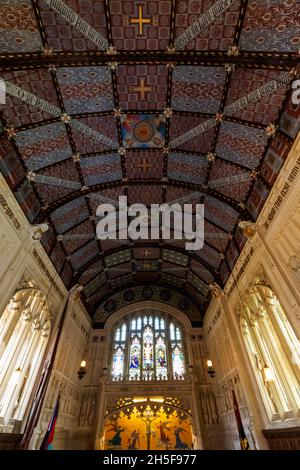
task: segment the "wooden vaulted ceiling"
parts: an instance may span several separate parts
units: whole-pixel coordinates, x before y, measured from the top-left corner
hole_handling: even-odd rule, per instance
[[[92,316],[103,301],[122,289],[138,285],[157,285],[177,291],[193,301],[202,312],[209,298],[209,283],[224,286],[246,241],[238,225],[239,221],[257,219],[299,129],[299,108],[291,103],[291,83],[299,61],[300,39],[300,0],[258,0],[147,0],[134,1],[114,0],[2,0],[0,7],[0,29],[1,77],[6,81],[7,103],[2,106],[1,169],[31,223],[49,222],[50,230],[43,235],[42,244],[67,287],[77,282],[84,285],[85,300]],[[205,204],[205,245],[199,252],[185,252],[183,240],[100,241],[96,239],[96,209],[100,202],[117,201],[119,195],[127,195],[129,204],[136,202],[147,204],[182,201]],[[271,83],[269,91],[253,98],[253,93]]]

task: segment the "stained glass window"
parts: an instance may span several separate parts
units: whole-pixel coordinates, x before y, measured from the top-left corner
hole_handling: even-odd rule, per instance
[[[148,380],[167,380],[168,378],[179,379],[183,379],[185,372],[185,362],[182,330],[177,321],[172,319],[167,315],[147,315],[143,313],[143,315],[128,315],[125,321],[118,325],[114,334],[114,350],[112,360],[112,380],[126,379],[131,381]]]

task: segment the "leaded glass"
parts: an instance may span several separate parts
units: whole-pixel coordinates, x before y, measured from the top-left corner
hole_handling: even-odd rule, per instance
[[[123,377],[124,365],[124,351],[122,347],[118,345],[114,354],[113,358],[112,375],[113,379],[120,379]]]
[[[131,344],[130,349],[129,373],[129,376],[130,380],[136,380],[140,378],[141,355],[141,346],[139,338],[135,336]]]
[[[172,358],[173,372],[174,378],[182,377],[185,371],[184,364],[184,358],[182,350],[180,346],[176,345],[172,352]]]
[[[143,337],[143,368],[146,369],[153,368],[153,333],[152,328],[148,327],[144,330]]]
[[[166,345],[164,339],[160,336],[159,336],[156,343],[156,378],[160,380],[164,380],[167,379],[167,360]]]
[[[121,341],[125,341],[126,337],[126,324],[123,324],[121,332]]]
[[[131,381],[142,380],[167,380],[169,376],[178,379],[183,379],[185,371],[185,363],[182,339],[182,331],[176,320],[171,321],[168,315],[136,315],[134,314],[127,317],[126,321],[118,325],[115,331],[114,338],[114,348],[112,368],[112,376],[113,380],[119,380],[125,377]]]

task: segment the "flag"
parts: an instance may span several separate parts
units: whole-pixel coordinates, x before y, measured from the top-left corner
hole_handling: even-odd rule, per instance
[[[59,401],[60,397],[58,395],[57,401],[50,420],[48,426],[48,427],[43,440],[40,447],[40,450],[52,450],[52,444],[54,437],[55,427],[58,415],[59,407]]]
[[[250,448],[249,442],[246,436],[243,425],[238,405],[236,396],[234,390],[232,390],[233,396],[233,401],[235,416],[238,429],[239,436],[241,448],[241,450],[249,450]]]

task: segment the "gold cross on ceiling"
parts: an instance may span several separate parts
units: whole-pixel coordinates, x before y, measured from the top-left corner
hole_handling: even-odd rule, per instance
[[[138,93],[139,95],[139,99],[141,100],[145,100],[145,94],[148,93],[155,92],[155,87],[145,85],[145,78],[140,78],[139,81],[139,86],[133,87],[129,87],[129,92]]]
[[[143,29],[144,25],[149,24],[147,25],[151,25],[151,18],[143,18],[143,5],[138,5],[138,17],[136,18],[131,18],[130,20],[131,24],[137,24],[138,26],[139,35],[143,35],[144,34]]]
[[[142,169],[143,172],[147,172],[148,170],[148,169],[152,168],[152,165],[148,162],[148,158],[147,157],[143,157],[140,159],[140,163],[137,165],[137,169],[138,168]]]

